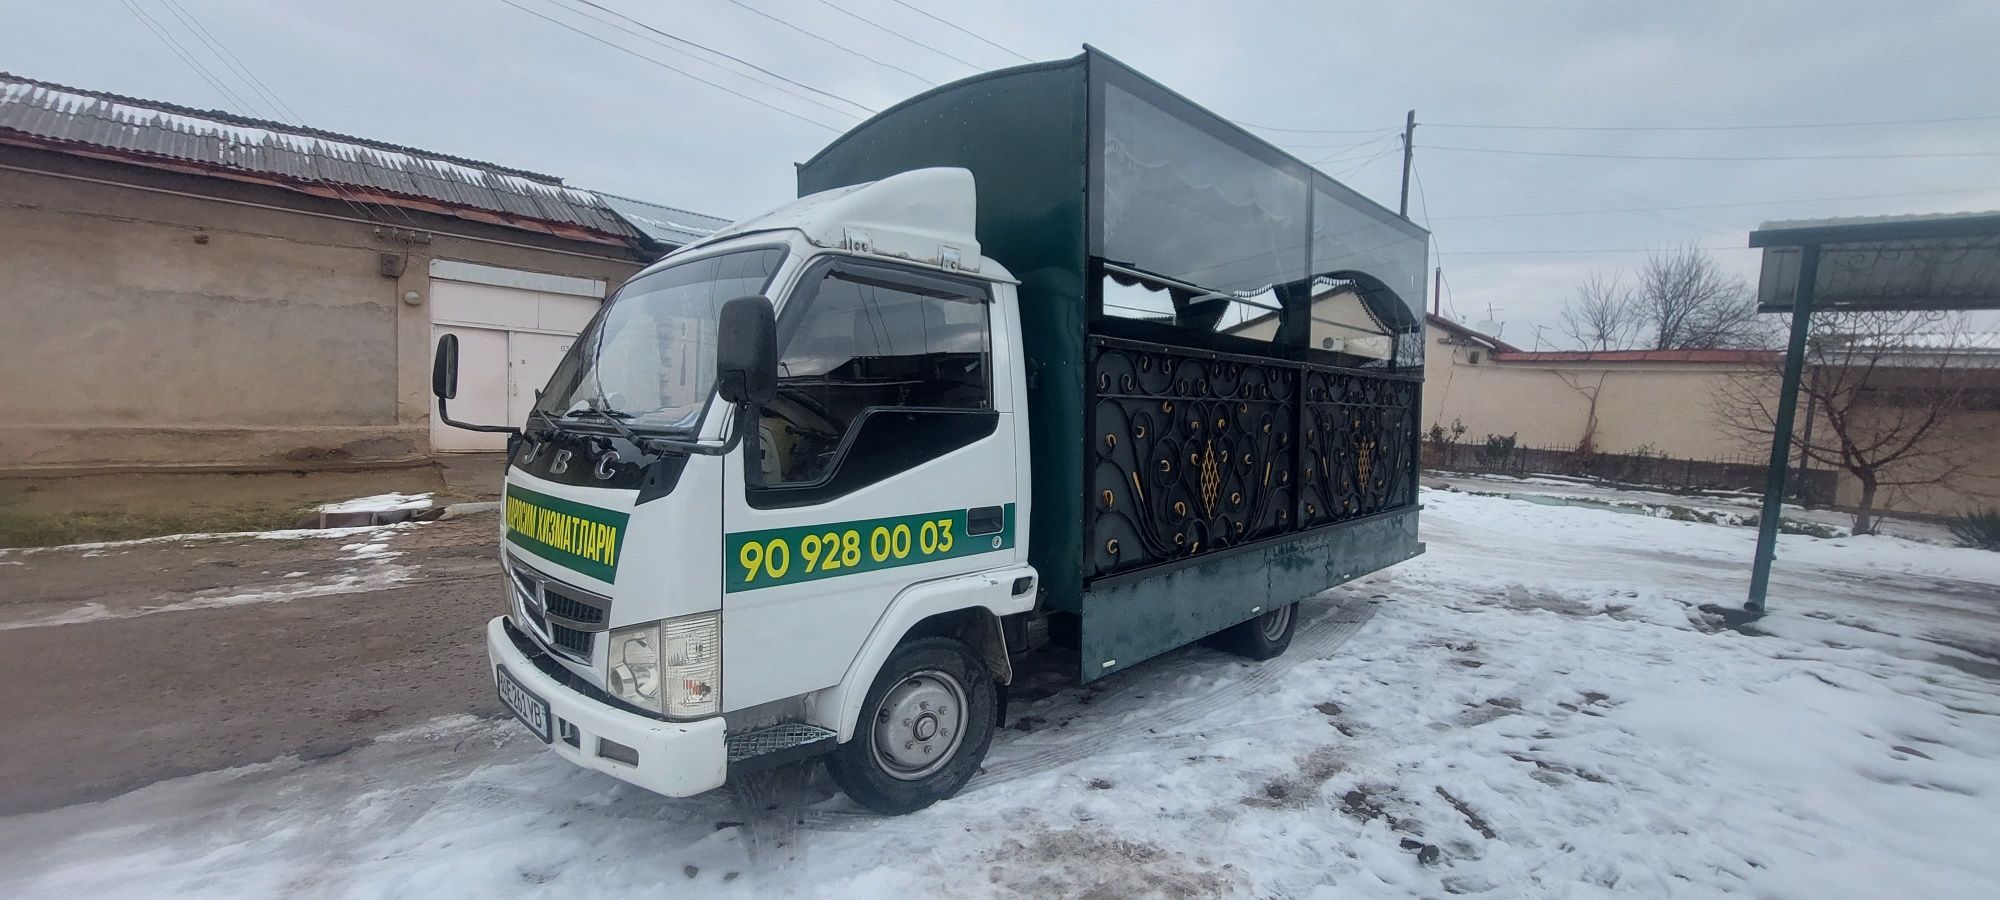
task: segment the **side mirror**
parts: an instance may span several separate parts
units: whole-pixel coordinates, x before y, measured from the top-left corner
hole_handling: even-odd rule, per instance
[[[441,400],[455,399],[457,391],[459,347],[458,336],[448,333],[441,336],[437,343],[432,376],[432,389],[434,396]]]
[[[775,314],[771,304],[765,297],[753,295],[730,300],[721,308],[718,324],[718,343],[716,357],[716,383],[719,396],[729,403],[764,405],[775,398],[777,383],[777,361]]]
[[[445,334],[439,338],[436,348],[432,377],[432,391],[437,400],[439,419],[452,427],[477,432],[504,433],[518,437],[521,431],[511,426],[470,424],[453,419],[448,412],[447,401],[456,398],[458,385],[459,340],[455,334]],[[508,448],[511,455],[514,445],[510,442]]]

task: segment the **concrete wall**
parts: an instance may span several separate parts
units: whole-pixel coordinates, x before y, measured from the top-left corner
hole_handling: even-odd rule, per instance
[[[302,461],[397,459],[428,453],[429,260],[437,257],[620,282],[641,266],[627,251],[418,213],[386,213],[378,225],[350,206],[278,189],[0,146],[0,322],[0,470],[58,470],[130,467],[281,466]],[[407,258],[400,278],[380,274],[383,253]]]
[[[1574,447],[1583,439],[1591,411],[1591,393],[1597,396],[1594,444],[1599,452],[1628,453],[1638,450],[1696,459],[1735,458],[1754,465],[1768,459],[1768,440],[1749,442],[1717,423],[1716,398],[1733,384],[1740,390],[1748,379],[1763,379],[1774,405],[1778,376],[1765,366],[1694,363],[1567,363],[1493,362],[1486,348],[1468,344],[1436,325],[1428,332],[1423,428],[1460,420],[1467,428],[1463,442],[1480,442],[1487,434],[1516,434],[1522,446]],[[1929,515],[1943,515],[2000,505],[2000,410],[1984,408],[1958,412],[1936,439],[1954,445],[1953,459],[1964,468],[1946,483],[1883,488],[1877,499],[1878,508]],[[1834,504],[1848,508],[1859,501],[1860,483],[1844,471],[1837,474]],[[1986,397],[2000,396],[2000,370],[1986,377]],[[1814,427],[1828,428],[1823,415]]]
[[[1516,434],[1521,445],[1541,447],[1576,447],[1589,432],[1599,452],[1628,453],[1643,449],[1682,458],[1712,459],[1769,453],[1749,447],[1715,421],[1713,406],[1716,395],[1747,370],[1740,365],[1677,363],[1539,363],[1493,362],[1486,348],[1466,345],[1444,328],[1428,329],[1423,427],[1462,421],[1468,429],[1462,440],[1480,441],[1488,434]],[[1593,394],[1596,398],[1594,434],[1590,429]]]
[[[1924,446],[1926,455],[1939,450],[1947,455],[1939,458],[1922,458],[1884,472],[1884,480],[1918,481],[1941,477],[1939,483],[1881,487],[1876,498],[1877,508],[1907,512],[1947,515],[2000,506],[2000,409],[1991,408],[1991,398],[2000,397],[2000,370],[1982,373],[1987,401],[1950,414]],[[1837,485],[1836,503],[1847,507],[1858,503],[1862,489],[1858,480],[1843,473]],[[1896,410],[1863,408],[1859,411],[1862,434],[1873,417],[1895,421]]]
[[[1966,468],[1944,483],[1888,487],[1879,490],[1876,502],[1877,508],[1895,511],[1947,515],[2000,507],[2000,412],[1962,414]],[[1843,473],[1838,483],[1836,504],[1850,506],[1858,502],[1861,490],[1859,481]]]

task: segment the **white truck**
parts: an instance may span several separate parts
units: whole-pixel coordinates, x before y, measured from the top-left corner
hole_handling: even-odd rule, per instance
[[[1297,601],[1331,586],[1422,553],[1416,538],[1425,232],[1342,185],[1087,46],[1073,59],[1006,69],[928,91],[859,125],[799,168],[801,200],[746,220],[653,264],[618,289],[558,367],[525,424],[466,426],[450,419],[458,349],[450,336],[439,341],[433,382],[440,417],[461,426],[511,433],[501,551],[509,588],[507,613],[487,626],[487,643],[500,698],[534,734],[567,760],[671,797],[724,785],[731,773],[818,755],[855,801],[885,814],[913,811],[954,793],[973,778],[1003,715],[1015,667],[1029,651],[1054,645],[1083,682],[1204,637],[1256,659],[1285,650],[1298,621]]]

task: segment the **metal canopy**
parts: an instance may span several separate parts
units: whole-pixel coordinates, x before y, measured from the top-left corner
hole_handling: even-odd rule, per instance
[[[1749,595],[1744,611],[1750,619],[1763,614],[1779,525],[1811,314],[1818,310],[1931,311],[2000,309],[2000,211],[1779,222],[1767,223],[1749,235],[1749,247],[1764,249],[1758,299],[1760,312],[1793,312],[1779,398]]]
[[[2000,309],[2000,212],[1919,215],[1770,222],[1749,235],[1749,247],[1764,249],[1758,291],[1760,312],[1785,312],[1793,308],[1803,247],[1820,246],[1821,260],[1813,292],[1816,310],[1939,310]]]

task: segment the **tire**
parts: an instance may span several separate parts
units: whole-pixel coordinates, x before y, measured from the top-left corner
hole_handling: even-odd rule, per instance
[[[1217,648],[1259,661],[1271,659],[1281,655],[1288,649],[1296,630],[1299,604],[1295,602],[1272,610],[1218,633],[1213,643]]]
[[[849,797],[870,810],[889,816],[917,811],[956,793],[976,774],[994,736],[998,704],[998,685],[983,663],[963,642],[947,637],[926,637],[907,642],[892,652],[867,693],[853,737],[825,758],[830,775]]]

